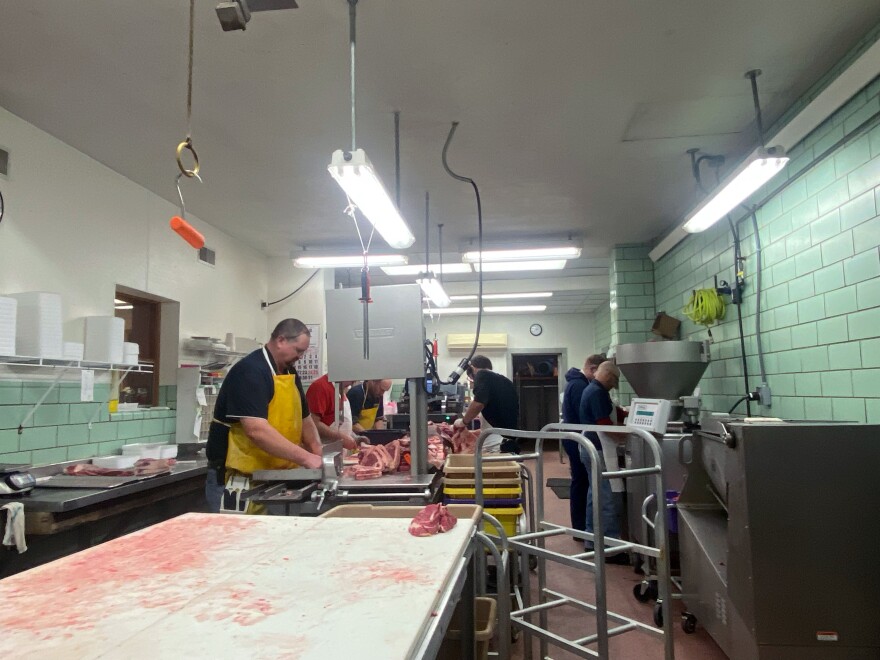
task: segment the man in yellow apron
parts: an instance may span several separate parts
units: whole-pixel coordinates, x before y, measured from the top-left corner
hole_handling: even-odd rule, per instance
[[[366,380],[350,389],[347,396],[351,408],[354,433],[360,433],[369,429],[385,429],[383,397],[385,392],[391,390],[392,382],[389,378],[381,380]]]
[[[322,466],[321,445],[315,425],[310,416],[303,389],[293,365],[308,349],[310,338],[307,326],[295,319],[286,319],[277,325],[268,343],[236,363],[224,379],[218,396],[208,440],[209,477],[207,491],[210,509],[242,513],[259,513],[259,509],[241,500],[241,495],[251,488],[251,475],[258,470],[299,468],[318,468]],[[217,497],[220,483],[226,485],[222,504]],[[211,468],[214,472],[214,484],[211,483]]]

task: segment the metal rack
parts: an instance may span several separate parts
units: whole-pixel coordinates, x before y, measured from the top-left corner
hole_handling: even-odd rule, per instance
[[[644,632],[664,639],[664,660],[673,660],[674,655],[670,609],[670,599],[668,541],[666,515],[658,515],[655,522],[656,547],[604,537],[599,505],[593,507],[594,533],[583,532],[544,520],[543,489],[537,488],[534,514],[536,529],[511,537],[508,542],[520,554],[521,570],[524,582],[521,589],[523,606],[510,613],[511,623],[525,633],[525,659],[532,660],[532,636],[538,636],[540,643],[540,658],[546,658],[549,644],[565,649],[580,657],[608,659],[608,638],[633,630]],[[646,444],[654,456],[654,464],[650,467],[609,472],[600,472],[599,454],[594,445],[582,435],[583,431],[605,432],[608,427],[586,425],[550,424],[538,432],[532,432],[498,428],[484,431],[480,434],[475,449],[476,502],[482,506],[482,461],[510,460],[507,456],[482,456],[482,448],[486,437],[492,432],[511,438],[535,439],[535,452],[519,455],[520,460],[535,459],[536,483],[543,484],[543,440],[573,440],[587,451],[591,459],[592,480],[595,485],[602,479],[654,476],[656,493],[662,498],[664,491],[659,442],[649,433],[639,428],[625,427],[628,433]],[[657,628],[607,610],[605,556],[630,552],[654,558],[657,564],[662,626]],[[591,604],[547,588],[547,560],[595,574],[596,602]],[[576,640],[570,640],[548,630],[548,610],[561,606],[572,606],[596,616],[596,633]],[[594,543],[594,551],[570,555],[549,550],[545,546],[546,538],[567,535]],[[537,557],[538,591],[539,604],[531,605],[529,562],[531,556]],[[538,625],[531,620],[536,613],[539,619]],[[609,620],[617,624],[609,630]],[[588,648],[595,643],[598,649]]]
[[[24,426],[33,416],[65,374],[70,371],[81,371],[85,370],[102,371],[123,371],[122,379],[130,372],[145,373],[153,373],[152,364],[140,363],[135,365],[97,362],[78,360],[55,359],[24,356],[0,356],[0,366],[46,368],[59,369],[58,373],[42,396],[27,413],[19,425],[18,430],[19,435],[23,434]],[[99,405],[88,424],[90,429],[102,405]]]

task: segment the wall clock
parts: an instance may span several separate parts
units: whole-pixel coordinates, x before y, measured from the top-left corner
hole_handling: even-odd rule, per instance
[[[531,325],[529,330],[531,334],[536,337],[542,334],[543,329],[541,325],[537,323]]]

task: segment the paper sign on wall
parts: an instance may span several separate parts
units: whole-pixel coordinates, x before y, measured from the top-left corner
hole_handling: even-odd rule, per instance
[[[307,324],[311,337],[309,348],[297,362],[295,366],[303,386],[305,388],[322,375],[321,371],[322,367],[322,350],[323,338],[320,324]]]
[[[94,402],[94,370],[81,370],[81,396],[80,400],[83,402]]]

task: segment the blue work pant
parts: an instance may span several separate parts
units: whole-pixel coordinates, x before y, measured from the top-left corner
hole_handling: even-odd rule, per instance
[[[599,493],[601,521],[604,535],[613,538],[620,538],[621,532],[618,505],[618,498],[614,497],[610,481],[606,479],[600,479]],[[590,533],[594,531],[592,508],[595,493],[597,489],[592,482],[592,476],[590,458],[585,449],[580,448],[580,455],[581,461],[590,478],[590,485],[588,489],[587,496],[586,531]],[[599,450],[600,465],[599,470],[601,472],[606,470],[605,462],[601,450]],[[592,543],[586,541],[585,546],[586,550],[592,550]]]
[[[589,475],[581,459],[578,443],[572,440],[562,440],[563,446],[569,460],[571,478],[570,493],[570,505],[571,527],[579,531],[585,531],[587,515],[587,499],[589,487]]]

